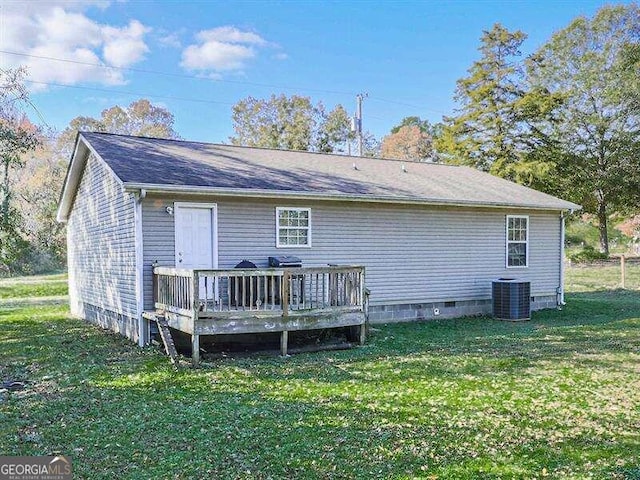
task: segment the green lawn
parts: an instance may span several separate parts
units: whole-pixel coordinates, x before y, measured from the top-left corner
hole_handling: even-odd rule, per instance
[[[25,380],[28,387],[21,391],[0,393],[0,453],[10,455],[71,454],[77,478],[440,478],[589,478],[640,479],[640,291],[594,291],[569,294],[565,310],[538,312],[529,323],[506,323],[484,318],[444,320],[376,328],[366,346],[352,350],[303,354],[287,358],[242,358],[215,361],[198,370],[172,368],[166,358],[150,348],[142,351],[123,338],[70,318],[66,306],[29,304],[0,308],[0,379]]]
[[[39,297],[48,297],[63,296],[67,295],[67,280],[66,275],[52,275],[48,276],[22,277],[10,279],[0,279],[0,300],[7,299],[19,299]]]
[[[579,292],[585,292],[597,290],[619,289],[621,285],[621,271],[620,266],[601,266],[595,267],[578,265],[567,268],[565,278],[565,286],[568,291]],[[628,289],[640,290],[640,263],[627,263],[625,271],[625,287]]]

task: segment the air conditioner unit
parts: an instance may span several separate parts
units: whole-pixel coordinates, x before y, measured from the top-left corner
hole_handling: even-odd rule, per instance
[[[493,315],[496,319],[515,321],[529,320],[531,311],[530,282],[512,278],[500,278],[492,282],[492,293]]]

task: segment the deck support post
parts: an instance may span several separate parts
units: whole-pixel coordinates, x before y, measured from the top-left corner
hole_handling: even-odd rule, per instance
[[[360,332],[359,342],[361,346],[365,344],[366,342],[366,323],[362,323],[360,326]]]
[[[281,333],[281,356],[285,357],[287,356],[288,344],[288,331],[284,329]]]
[[[194,367],[198,367],[200,360],[200,349],[199,334],[195,334],[197,326],[199,313],[199,290],[200,288],[199,275],[198,271],[193,270],[189,292],[189,300],[192,311],[192,325],[193,330],[192,339],[192,363]]]
[[[198,367],[200,360],[200,354],[199,335],[197,334],[193,334],[192,337],[192,363],[194,367]]]

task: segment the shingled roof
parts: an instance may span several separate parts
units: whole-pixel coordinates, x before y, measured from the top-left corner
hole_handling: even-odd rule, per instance
[[[577,205],[468,167],[370,158],[351,157],[342,155],[268,149],[97,133],[83,133],[78,136],[78,147],[84,145],[107,164],[127,189],[139,189],[253,196],[277,196],[365,201],[405,202],[445,205],[496,206],[554,210],[576,210]],[[61,203],[61,214],[65,195],[76,189],[71,185],[69,173]],[[79,147],[71,162],[81,161],[77,157],[81,156]]]

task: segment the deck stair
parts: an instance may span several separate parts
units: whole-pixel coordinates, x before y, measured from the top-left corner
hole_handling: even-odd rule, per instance
[[[166,352],[169,357],[172,364],[177,366],[178,362],[178,354],[166,318],[162,314],[154,312],[144,312],[143,317],[149,320],[157,322],[158,329]]]

